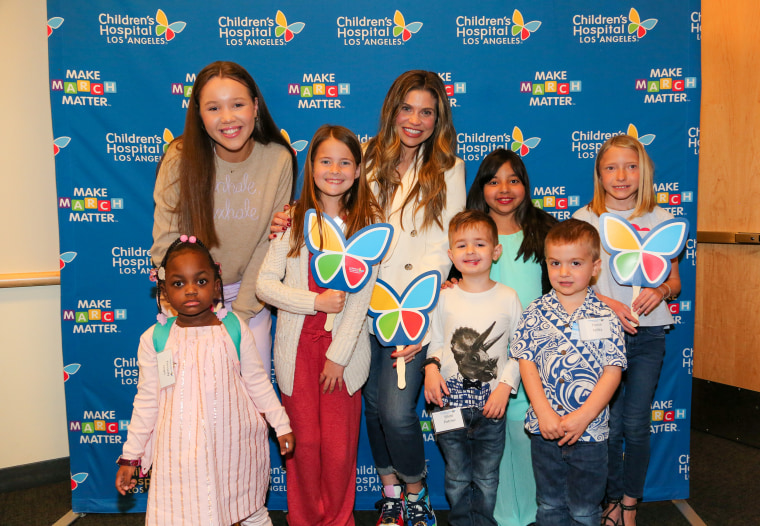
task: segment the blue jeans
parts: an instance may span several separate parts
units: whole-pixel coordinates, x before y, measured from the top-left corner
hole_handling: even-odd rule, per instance
[[[665,353],[665,334],[663,325],[652,327],[638,327],[636,335],[625,334],[625,342],[628,365],[623,374],[620,386],[610,402],[609,463],[609,472],[606,491],[608,499],[618,499],[625,495],[639,499],[643,497],[643,491],[650,455],[650,436],[651,408]]]
[[[438,434],[436,438],[445,462],[445,493],[450,505],[449,522],[450,526],[497,526],[493,515],[499,479],[499,467],[505,444],[505,419],[490,419],[483,416],[482,410],[475,408],[463,408],[462,412],[465,428]]]
[[[414,483],[424,478],[426,470],[423,436],[416,408],[423,379],[421,368],[426,356],[427,345],[406,365],[406,388],[402,390],[397,387],[397,373],[394,364],[396,360],[390,356],[396,347],[383,347],[374,335],[370,335],[371,357],[369,377],[362,391],[365,403],[365,418],[369,443],[378,473],[382,475],[396,474],[404,483]]]
[[[558,440],[544,440],[541,435],[531,435],[531,449],[533,466],[536,482],[538,506],[536,521],[537,526],[579,525],[590,526],[599,526],[601,519],[601,502],[604,496],[607,473],[607,442],[577,442],[572,445],[558,446]]]

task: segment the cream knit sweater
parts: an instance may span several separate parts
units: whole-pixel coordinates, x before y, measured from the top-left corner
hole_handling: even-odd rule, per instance
[[[297,349],[305,315],[316,314],[314,307],[317,293],[308,290],[309,252],[304,245],[297,257],[286,257],[290,247],[290,229],[270,243],[269,249],[262,263],[257,283],[257,295],[263,301],[278,308],[274,353],[275,371],[280,390],[285,395],[292,396]],[[332,341],[326,353],[327,358],[344,367],[343,379],[350,395],[362,387],[368,377],[370,364],[370,347],[366,320],[368,307],[377,274],[376,265],[368,284],[357,293],[348,293],[343,311],[336,316],[332,333]]]

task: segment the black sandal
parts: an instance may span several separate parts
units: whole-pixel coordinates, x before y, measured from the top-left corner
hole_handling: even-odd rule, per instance
[[[613,511],[618,507],[622,507],[621,499],[609,499],[606,505],[613,504],[613,507],[605,511],[602,516],[601,521],[601,526],[619,526],[621,522],[616,521],[609,517],[609,514]],[[622,510],[620,519],[622,520]]]
[[[622,509],[621,516],[621,526],[625,526],[624,512],[627,511],[636,511],[638,506],[638,499],[635,505],[626,505],[621,503],[620,505]]]

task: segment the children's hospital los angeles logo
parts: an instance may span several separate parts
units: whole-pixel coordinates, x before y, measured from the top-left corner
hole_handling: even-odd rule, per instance
[[[597,13],[577,13],[572,18],[572,35],[582,44],[629,43],[636,42],[646,36],[657,25],[658,20],[654,18],[643,19],[635,8],[630,8],[627,14]]]
[[[300,21],[289,21],[284,13],[278,10],[274,18],[270,17],[228,16],[220,16],[217,21],[220,39],[228,46],[278,46],[287,45],[305,28],[306,24]]]
[[[163,9],[158,9],[155,15],[142,15],[134,16],[130,14],[112,13],[102,13],[98,14],[99,33],[106,38],[107,44],[158,45],[164,45],[170,42],[186,28],[186,22],[176,20],[170,21]]]
[[[338,16],[336,20],[337,36],[345,46],[392,46],[403,45],[412,39],[414,35],[418,33],[423,26],[423,22],[417,21],[407,21],[401,11],[396,10],[392,19],[388,17],[380,18],[372,18],[365,16]]]
[[[506,15],[497,15],[493,16],[483,15],[460,15],[455,17],[455,38],[463,45],[517,45],[522,44],[541,27],[542,22],[538,20],[526,21],[520,11],[515,8],[511,18]]]

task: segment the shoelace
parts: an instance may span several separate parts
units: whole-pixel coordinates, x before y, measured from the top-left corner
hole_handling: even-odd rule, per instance
[[[403,507],[403,503],[402,499],[384,497],[375,504],[376,509],[381,510],[381,520],[380,524],[397,524],[396,519],[400,516],[402,516]],[[394,522],[390,523],[385,523],[384,521],[389,518],[393,518]]]
[[[412,526],[422,525],[423,526],[427,526],[428,522],[427,520],[431,515],[430,509],[425,500],[421,499],[415,502],[407,501],[407,517]]]

